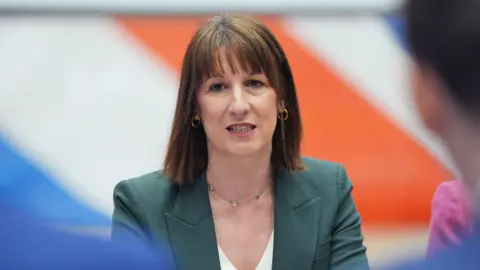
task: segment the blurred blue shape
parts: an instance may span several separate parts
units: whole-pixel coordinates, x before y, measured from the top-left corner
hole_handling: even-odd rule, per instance
[[[136,269],[140,270],[169,269],[159,256],[143,246],[136,246],[129,243],[114,243],[110,241],[90,236],[64,232],[42,225],[43,221],[25,214],[22,210],[18,210],[8,202],[4,201],[0,197],[0,211],[2,218],[0,225],[0,269],[28,270],[33,269],[68,270],[83,270]]]
[[[50,222],[57,223],[62,225],[93,226],[107,226],[111,224],[111,218],[90,207],[79,202],[70,196],[56,184],[52,177],[48,175],[24,156],[8,142],[7,138],[0,133],[0,199],[7,201],[23,212]]]
[[[403,262],[394,267],[384,268],[390,270],[476,270],[480,268],[480,218],[478,215],[475,219],[475,224],[472,229],[472,234],[467,237],[461,245],[451,247],[448,249],[441,251],[433,256],[424,260],[417,261]]]

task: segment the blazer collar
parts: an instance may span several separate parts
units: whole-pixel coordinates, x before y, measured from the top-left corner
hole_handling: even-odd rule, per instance
[[[179,187],[178,194],[172,211],[165,213],[166,223],[173,253],[176,260],[177,269],[204,269],[221,270],[219,262],[218,249],[208,193],[208,187],[206,181],[205,172],[202,175],[190,183],[185,184]]]
[[[275,181],[275,196],[274,223],[275,234],[274,239],[274,246],[273,265],[272,269],[276,270],[301,269],[311,269],[317,243],[321,208],[319,193],[315,188],[311,179],[308,171],[300,172],[284,172],[278,175]]]
[[[308,172],[282,172],[275,177],[274,186],[275,199],[274,214],[274,247],[273,270],[288,269],[310,269],[315,250],[318,231],[320,199],[311,189]],[[179,189],[177,199],[171,212],[165,214],[170,239],[179,269],[195,269],[199,266],[205,269],[220,270],[218,249],[208,193],[208,189],[205,172],[191,183],[183,185]]]
[[[179,189],[176,201],[171,214],[191,226],[197,226],[208,217],[211,217],[211,208],[209,198],[207,181],[206,180],[206,174],[205,172],[189,183],[182,185]]]

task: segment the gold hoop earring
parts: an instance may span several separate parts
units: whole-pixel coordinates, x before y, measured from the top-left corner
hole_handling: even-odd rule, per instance
[[[201,122],[200,118],[197,114],[196,116],[192,117],[191,122],[192,127],[194,128],[198,128],[200,126]]]
[[[283,121],[287,120],[289,115],[288,112],[288,110],[287,109],[283,109],[282,111],[278,113],[278,118]]]

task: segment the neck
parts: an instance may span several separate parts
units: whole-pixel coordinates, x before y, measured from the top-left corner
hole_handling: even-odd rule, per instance
[[[215,189],[217,193],[228,199],[245,199],[253,196],[260,191],[264,190],[272,183],[271,166],[271,149],[256,156],[241,157],[237,157],[229,155],[223,155],[217,152],[209,151],[209,161],[207,169],[207,177],[208,181]]]
[[[471,120],[460,119],[460,117],[456,117],[455,119],[447,119],[450,125],[443,130],[443,137],[446,143],[457,168],[459,170],[461,179],[471,194],[471,199],[476,202],[477,208],[479,207],[480,199],[480,128],[473,125]]]

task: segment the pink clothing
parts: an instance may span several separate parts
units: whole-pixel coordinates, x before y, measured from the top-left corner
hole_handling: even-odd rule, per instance
[[[461,244],[462,240],[462,235],[471,231],[472,213],[468,196],[462,182],[458,181],[448,181],[439,185],[433,199],[432,206],[432,211],[430,223],[430,232],[427,250],[427,256],[433,255],[450,246]]]

